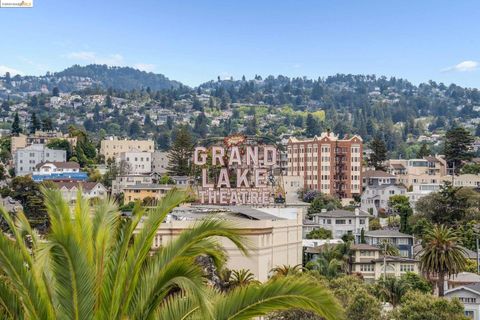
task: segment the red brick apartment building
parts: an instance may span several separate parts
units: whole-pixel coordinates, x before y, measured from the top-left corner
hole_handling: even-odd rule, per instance
[[[363,141],[361,137],[356,135],[339,140],[338,136],[330,132],[324,132],[318,137],[316,136],[311,139],[300,140],[295,138],[290,138],[288,142],[287,152],[288,156],[288,167],[287,174],[290,176],[302,176],[304,179],[304,186],[306,189],[317,190],[323,193],[345,199],[353,198],[354,195],[360,195],[362,188],[362,181],[361,177],[362,167]]]

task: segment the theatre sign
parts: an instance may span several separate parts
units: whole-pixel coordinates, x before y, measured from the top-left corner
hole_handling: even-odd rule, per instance
[[[203,204],[234,205],[244,205],[269,204],[274,202],[273,179],[272,171],[276,164],[277,150],[275,146],[248,141],[244,136],[234,135],[224,139],[223,144],[206,147],[199,146],[195,148],[193,162],[195,166],[198,182],[197,189],[199,201]]]

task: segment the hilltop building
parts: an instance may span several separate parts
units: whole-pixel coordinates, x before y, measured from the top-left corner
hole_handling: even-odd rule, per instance
[[[130,149],[132,150],[120,152],[116,159],[116,160],[121,167],[125,166],[126,173],[131,174],[145,174],[153,172],[151,167],[152,163],[152,152],[146,151],[141,151],[137,149]]]
[[[68,141],[72,147],[75,147],[77,142],[77,137],[71,137],[67,134],[64,134],[60,132],[54,131],[36,131],[35,133],[28,135],[20,134],[17,136],[11,136],[11,154],[15,154],[16,150],[21,149],[34,144],[47,144],[55,139],[62,139]]]
[[[100,155],[104,155],[105,160],[117,158],[121,152],[126,152],[132,150],[137,150],[141,152],[154,152],[154,140],[121,140],[115,137],[111,137],[110,139],[106,139],[101,141],[100,151]]]
[[[338,197],[346,200],[351,199],[356,195],[360,195],[362,191],[362,183],[361,179],[363,151],[363,140],[357,135],[341,139],[336,135],[330,132],[324,132],[318,137],[316,136],[311,139],[301,140],[294,138],[289,139],[287,148],[288,162],[287,174],[290,176],[301,176],[304,180],[303,188],[311,190],[317,190],[323,193]]]

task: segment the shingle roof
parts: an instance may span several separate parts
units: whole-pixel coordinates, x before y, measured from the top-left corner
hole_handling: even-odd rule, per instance
[[[412,263],[419,262],[419,260],[409,258],[405,257],[395,256],[386,256],[385,260],[388,262],[407,262]],[[373,259],[372,261],[377,262],[381,262],[385,259],[384,258],[382,255],[381,257],[377,259]]]
[[[392,167],[395,169],[406,169],[404,165],[402,164],[391,164],[391,168]]]
[[[405,234],[400,232],[396,230],[385,230],[379,229],[381,230],[375,230],[369,231],[365,233],[365,236],[376,237],[414,237],[411,235]]]
[[[384,171],[378,170],[369,170],[364,172],[363,173],[363,177],[367,179],[374,178],[395,178],[395,176]]]
[[[352,250],[367,250],[380,251],[381,249],[377,247],[371,245],[365,244],[354,244],[350,246],[351,251]]]

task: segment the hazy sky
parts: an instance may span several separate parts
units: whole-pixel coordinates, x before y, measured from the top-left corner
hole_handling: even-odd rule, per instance
[[[24,74],[43,74],[47,71],[59,71],[73,64],[105,63],[111,65],[126,65],[163,74],[170,78],[192,85],[220,77],[251,78],[256,74],[319,77],[339,73],[374,74],[407,78],[415,83],[431,80],[480,88],[480,1],[385,1],[351,0],[281,1],[244,0],[198,1],[114,1],[34,0],[34,9],[12,9],[0,8],[0,75],[7,70]]]

